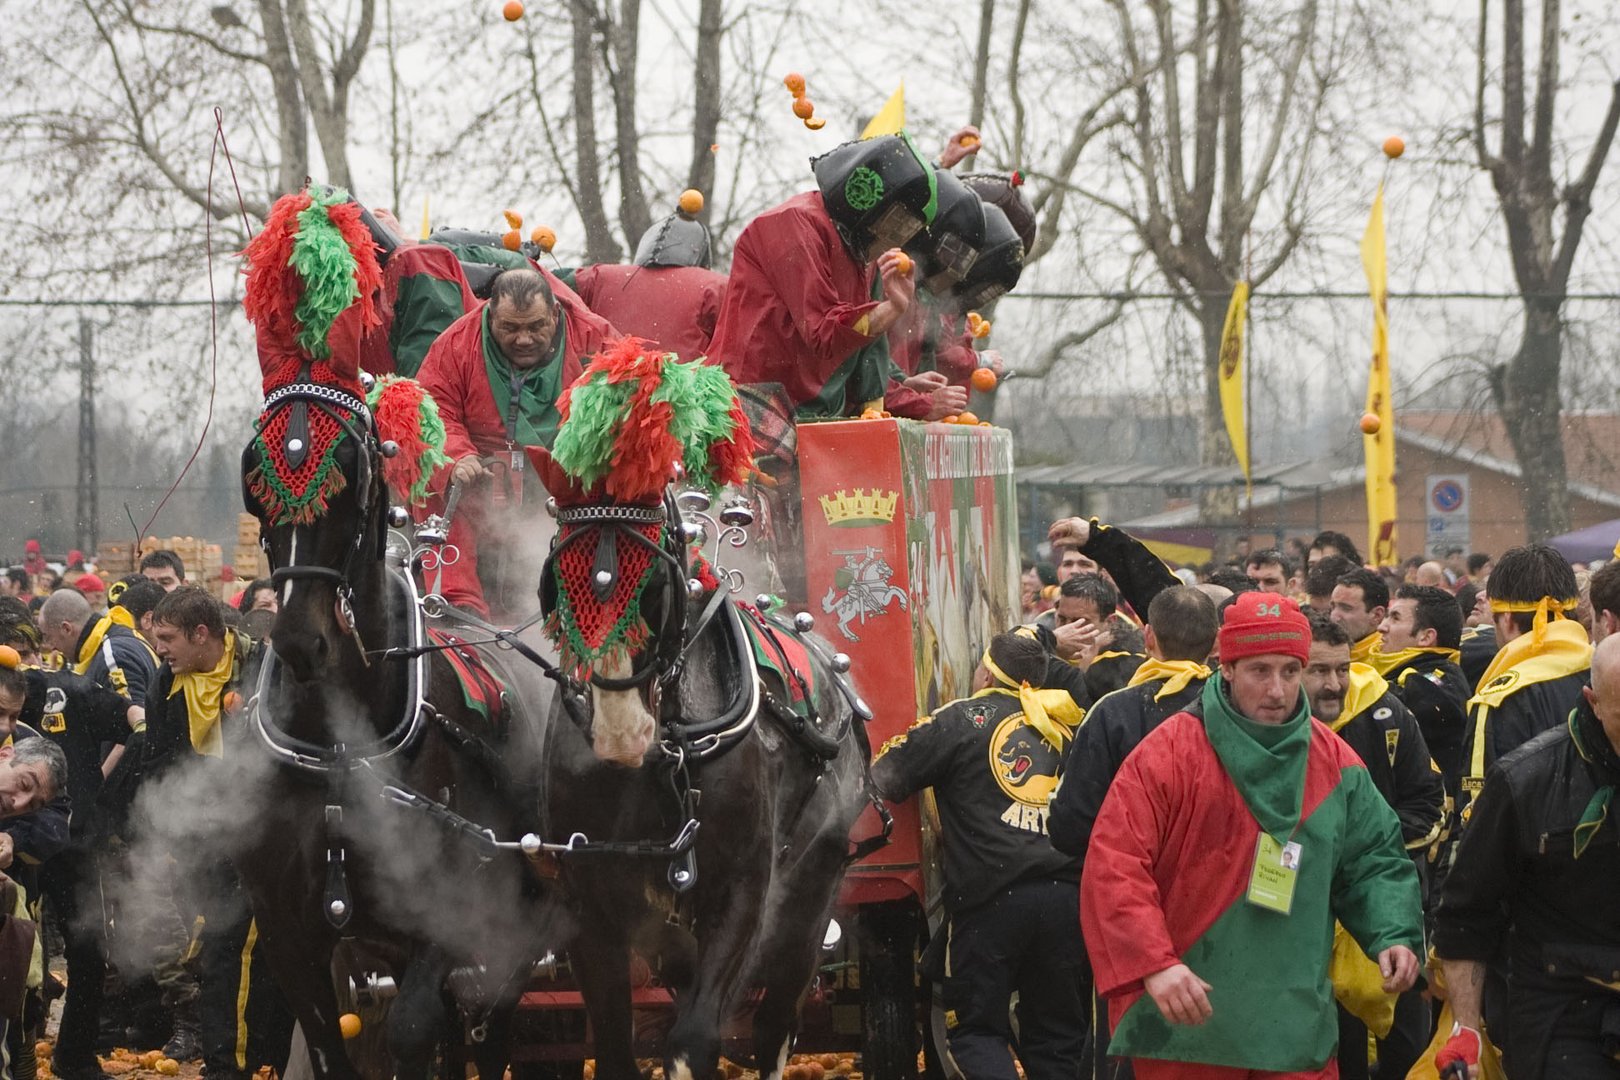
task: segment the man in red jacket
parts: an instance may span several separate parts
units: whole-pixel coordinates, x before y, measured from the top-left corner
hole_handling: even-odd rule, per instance
[[[492,531],[491,504],[499,497],[510,503],[523,500],[527,445],[551,447],[560,419],[556,404],[559,394],[582,373],[584,361],[618,336],[610,325],[581,305],[560,303],[541,270],[509,268],[494,279],[490,299],[451,324],[430,349],[417,378],[437,402],[446,433],[445,451],[454,463],[445,481],[470,489],[458,503],[447,542],[458,553],[444,563],[438,591],[449,602],[483,614],[490,613],[479,578],[479,543]],[[506,548],[504,535],[487,536]],[[430,568],[430,582],[438,571]]]
[[[708,355],[727,287],[727,276],[712,270],[710,236],[704,225],[682,209],[651,226],[640,240],[632,264],[598,264],[580,268],[574,275],[574,288],[589,307],[625,335],[643,338],[687,361]]]
[[[883,398],[891,367],[885,335],[914,302],[916,283],[908,257],[897,250],[934,220],[938,199],[935,172],[903,133],[848,143],[815,160],[813,166],[819,190],[798,195],[754,218],[737,239],[729,284],[710,353],[739,384],[775,383],[782,385],[800,418],[850,416]]]

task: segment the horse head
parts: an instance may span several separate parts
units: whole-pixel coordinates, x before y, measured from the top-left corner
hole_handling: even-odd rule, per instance
[[[683,638],[687,578],[679,517],[666,497],[623,503],[580,488],[562,472],[546,450],[530,450],[535,468],[555,501],[559,530],[541,575],[540,600],[546,615],[545,631],[556,641],[566,668],[574,678],[588,684],[591,722],[587,733],[596,756],[605,762],[628,767],[638,766],[654,741],[660,690],[670,675]]]
[[[556,504],[559,529],[541,576],[540,595],[547,630],[576,678],[589,682],[592,711],[589,735],[599,759],[631,768],[639,764],[654,740],[661,688],[673,678],[683,643],[687,597],[686,538],[670,489],[678,478],[710,488],[742,480],[749,467],[753,445],[736,391],[722,369],[697,361],[687,364],[632,337],[599,354],[558,401],[562,421],[552,450],[531,449],[530,457]]]
[[[388,525],[404,525],[404,510],[389,510],[391,489],[416,502],[425,497],[427,476],[444,461],[441,430],[432,401],[412,380],[364,376],[351,389],[309,380],[295,380],[269,393],[254,437],[242,453],[244,504],[258,518],[281,607],[272,631],[272,648],[298,684],[317,684],[327,677],[347,642],[354,649],[351,659],[364,666],[362,626],[376,626],[385,611],[384,558]]]

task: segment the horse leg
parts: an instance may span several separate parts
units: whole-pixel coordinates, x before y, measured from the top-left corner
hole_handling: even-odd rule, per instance
[[[267,917],[260,920],[260,931],[272,975],[292,1011],[307,1045],[309,1067],[316,1080],[361,1080],[348,1058],[339,1026],[339,1008],[331,977],[331,946],[323,933],[325,926],[311,927],[276,919],[270,910],[262,908]]]
[[[399,987],[399,992],[389,1012],[386,1023],[388,1048],[395,1061],[397,1080],[426,1080],[431,1074],[434,1051],[447,1022],[444,987],[450,964],[443,952],[436,947],[428,946],[416,952],[409,960]]]
[[[799,1010],[819,964],[824,933],[835,892],[842,879],[843,843],[834,844],[818,843],[806,857],[787,870],[774,892],[779,902],[768,907],[765,933],[754,969],[763,984],[763,995],[754,1016],[753,1035],[757,1066],[763,1080],[780,1080],[799,1024]]]
[[[634,1057],[634,1034],[630,984],[628,947],[622,938],[595,928],[582,928],[568,949],[578,979],[592,1028],[597,1080],[640,1080],[641,1074]]]
[[[760,911],[761,889],[749,889],[735,884],[730,891],[714,887],[703,899],[716,908],[699,916],[698,963],[689,994],[678,1003],[676,1020],[670,1032],[666,1048],[665,1075],[669,1080],[691,1080],[713,1076],[718,1065],[721,1046],[720,1027],[744,987],[745,965],[759,924],[751,913]]]

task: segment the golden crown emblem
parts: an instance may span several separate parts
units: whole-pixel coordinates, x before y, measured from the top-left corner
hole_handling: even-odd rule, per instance
[[[891,491],[885,494],[878,490],[856,489],[852,495],[843,490],[836,491],[832,496],[822,495],[819,500],[827,522],[830,526],[848,527],[892,522],[897,514],[898,492]]]

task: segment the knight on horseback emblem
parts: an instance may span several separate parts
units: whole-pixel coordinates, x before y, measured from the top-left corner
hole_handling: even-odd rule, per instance
[[[908,609],[908,598],[904,589],[888,584],[895,571],[878,548],[867,546],[859,550],[834,552],[844,558],[844,565],[835,573],[835,584],[829,587],[821,602],[824,613],[838,616],[838,631],[849,641],[861,640],[850,624],[858,618],[863,625],[868,619],[885,614],[896,600],[902,610]]]

